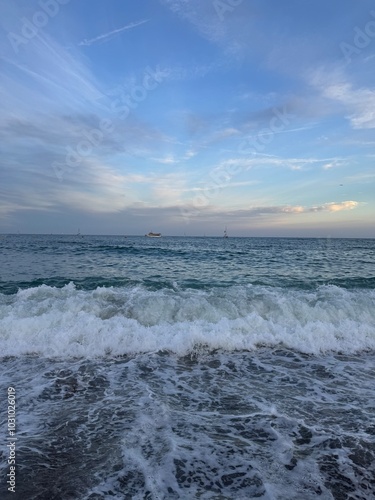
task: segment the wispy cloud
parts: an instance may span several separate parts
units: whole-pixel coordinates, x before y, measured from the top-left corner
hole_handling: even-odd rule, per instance
[[[185,206],[184,210],[187,214],[191,209],[191,213],[198,217],[206,219],[218,219],[229,218],[234,220],[261,217],[274,215],[279,217],[306,214],[310,214],[322,212],[337,212],[355,209],[361,204],[356,201],[349,200],[341,202],[329,202],[319,205],[312,206],[294,205],[275,205],[253,206],[248,208],[238,209],[230,209],[219,206],[214,206],[200,207],[199,211],[193,206]]]
[[[97,42],[104,42],[106,41],[115,35],[127,30],[132,29],[143,24],[148,22],[149,20],[150,19],[146,19],[140,21],[131,23],[126,25],[122,27],[100,35],[91,39],[85,39],[78,44],[78,45],[83,46],[89,46]]]
[[[198,0],[193,0],[189,2],[182,0],[162,0],[160,1],[181,18],[189,22],[197,29],[200,34],[212,41],[220,41],[224,36],[226,27],[220,20],[216,14],[214,7],[209,3],[202,2]]]
[[[87,102],[97,100],[103,95],[96,79],[88,68],[80,54],[74,50],[68,51],[53,39],[44,34],[40,34],[38,38],[34,38],[29,45],[29,52],[22,53],[18,58],[2,56],[2,92],[4,97],[0,104],[0,109],[4,116],[4,109],[13,116],[16,109],[18,113],[34,116],[37,109],[49,113],[60,106],[67,113],[71,110],[81,109],[87,106]]]
[[[350,176],[348,176],[344,179],[352,183],[354,182],[359,183],[370,183],[374,181],[375,181],[375,172],[365,172],[356,175]]]
[[[170,154],[160,158],[155,157],[150,159],[158,163],[168,165],[173,165],[179,162],[180,161],[171,154]]]
[[[337,202],[331,202],[325,203],[321,205],[309,206],[296,205],[278,206],[273,206],[253,207],[249,209],[242,210],[236,211],[239,213],[243,212],[243,214],[250,215],[273,214],[302,214],[320,212],[336,212],[346,210],[351,210],[355,208],[359,205],[359,202],[350,200],[349,201]]]
[[[323,170],[328,170],[333,168],[337,168],[342,166],[345,165],[345,162],[341,160],[335,159],[331,159],[333,160],[329,161],[322,166]]]
[[[347,77],[339,70],[331,72],[325,69],[321,69],[311,74],[311,83],[320,90],[321,94],[326,98],[336,102],[343,106],[347,114],[346,118],[349,120],[353,129],[368,129],[375,128],[375,89],[366,87],[356,88],[349,82]]]
[[[337,157],[325,158],[318,158],[308,157],[294,158],[282,157],[274,155],[269,155],[260,153],[254,155],[250,158],[233,158],[222,161],[214,170],[217,171],[230,172],[232,168],[241,171],[245,171],[259,167],[275,167],[286,168],[292,170],[304,170],[312,168],[321,167],[325,169],[335,166],[336,167],[340,166],[344,163],[345,159]]]
[[[237,187],[250,186],[259,184],[259,180],[255,180],[251,181],[231,182],[229,183],[215,184],[215,189],[225,189]],[[193,188],[188,189],[185,191],[194,192],[205,192],[207,191],[207,187],[195,187]]]
[[[252,44],[249,43],[249,33],[251,33],[251,39],[254,41],[256,25],[254,21],[253,7],[248,5],[248,2],[238,2],[236,6],[228,5],[231,3],[210,1],[204,2],[200,0],[159,0],[163,4],[181,19],[191,24],[200,36],[220,47],[222,53],[225,57],[236,58],[252,50]],[[231,14],[224,17],[218,12],[224,7],[225,12],[229,11]]]

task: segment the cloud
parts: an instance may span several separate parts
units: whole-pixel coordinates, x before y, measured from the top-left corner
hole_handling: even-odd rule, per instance
[[[351,183],[355,182],[356,183],[370,183],[375,180],[375,172],[364,172],[359,174],[351,176],[346,177],[345,180],[349,181]]]
[[[42,110],[47,113],[57,109],[64,110],[65,114],[69,114],[73,109],[76,114],[80,110],[87,109],[87,102],[99,100],[103,95],[100,85],[87,66],[82,56],[73,49],[69,51],[64,48],[55,41],[46,35],[42,33],[30,41],[27,52],[22,52],[18,58],[3,56],[2,61],[2,97],[0,107],[3,117],[5,113],[13,117],[16,109],[18,114],[28,115],[32,118]]]
[[[330,202],[320,205],[316,206],[306,207],[300,205],[274,206],[254,207],[249,209],[236,211],[237,212],[242,213],[242,215],[246,214],[248,216],[252,215],[275,214],[299,214],[321,212],[336,212],[344,210],[351,210],[357,207],[359,203],[355,201],[345,201],[343,202]]]
[[[156,176],[152,185],[152,201],[159,206],[167,207],[173,205],[177,205],[181,203],[181,198],[187,187],[185,172],[180,172],[172,173],[174,172],[160,176]]]
[[[85,39],[78,44],[78,45],[83,46],[89,46],[97,42],[104,42],[106,41],[115,35],[122,32],[136,27],[148,22],[149,20],[150,19],[147,19],[131,23],[119,28],[104,34],[102,34],[89,40]]]
[[[247,171],[247,170],[259,167],[279,167],[297,171],[300,170],[305,170],[314,167],[318,167],[322,164],[322,169],[328,169],[327,165],[338,166],[344,162],[344,159],[335,157],[331,158],[315,158],[311,157],[303,158],[286,158],[260,153],[256,153],[250,158],[233,158],[222,161],[213,171],[216,171],[225,173],[227,170],[229,174],[233,168],[235,172],[240,171]]]
[[[211,2],[207,3],[197,0],[191,0],[188,2],[184,0],[161,0],[161,3],[165,5],[173,12],[183,19],[188,21],[190,23],[205,37],[212,41],[218,41],[224,37],[225,33],[225,23],[221,22],[215,11],[214,6]]]
[[[335,212],[345,210],[351,210],[355,208],[359,205],[359,203],[355,201],[346,201],[337,203],[333,202],[327,203],[319,207],[314,207],[309,211],[324,211]]]
[[[259,184],[259,181],[253,180],[255,181],[249,181],[231,182],[220,184],[215,184],[214,189],[226,189],[236,187],[241,187],[246,186],[255,185]],[[205,187],[195,187],[188,189],[185,191],[194,192],[205,192],[209,191],[209,188]]]
[[[329,71],[325,69],[321,69],[313,72],[310,76],[310,83],[321,91],[322,96],[343,106],[347,114],[346,118],[349,120],[353,129],[370,129],[375,128],[375,89],[366,87],[356,88],[351,84],[340,70],[333,71]]]
[[[193,150],[194,149],[190,149],[188,150],[187,150],[185,154],[184,159],[187,160],[191,158],[192,158],[197,155],[197,151]]]
[[[118,172],[112,167],[102,162],[85,160],[75,169],[73,174],[62,183],[55,178],[52,168],[45,169],[34,166],[34,159],[30,158],[29,163],[19,164],[11,176],[7,170],[6,182],[4,186],[4,195],[2,199],[0,213],[4,216],[8,214],[26,210],[63,212],[67,209],[76,209],[90,213],[111,213],[122,209],[136,200],[129,187],[126,176]]]
[[[375,90],[363,88],[359,89],[353,89],[352,85],[346,84],[342,85],[332,85],[327,87],[324,92],[325,96],[340,102],[347,108],[349,113],[348,117],[354,129],[362,129],[375,128]]]
[[[222,129],[215,132],[213,134],[207,141],[206,144],[222,141],[230,137],[241,134],[239,130],[233,127],[229,127]]]
[[[230,5],[230,2],[200,1],[202,0],[160,0],[160,2],[168,8],[181,19],[191,24],[200,36],[219,47],[224,56],[236,59],[253,50],[253,44],[255,36],[256,25],[254,18],[253,6],[249,6],[247,2],[240,2],[235,5]]]
[[[322,167],[323,170],[329,170],[333,168],[337,168],[342,166],[346,163],[342,160],[336,159],[332,159],[332,161],[328,161],[330,162],[324,164]]]
[[[170,154],[160,158],[151,158],[152,160],[157,162],[158,163],[168,165],[173,165],[180,162],[180,161],[171,154]]]
[[[196,156],[197,152],[193,150],[189,149],[183,154],[179,156],[177,156],[173,154],[169,154],[165,155],[162,157],[151,157],[150,160],[152,160],[158,163],[165,165],[176,165],[181,162],[189,160],[195,156]]]
[[[185,205],[182,209],[179,207],[181,217],[187,217],[210,220],[226,220],[231,219],[234,223],[240,219],[253,218],[257,218],[261,217],[263,219],[269,216],[274,215],[279,217],[284,215],[289,216],[322,212],[335,212],[355,209],[359,204],[359,202],[353,201],[346,201],[342,202],[330,202],[320,205],[307,207],[299,205],[256,206],[243,209],[234,209],[232,210],[218,206],[207,205],[198,207],[193,204]]]

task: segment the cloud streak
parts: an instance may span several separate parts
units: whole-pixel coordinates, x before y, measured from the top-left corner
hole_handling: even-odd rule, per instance
[[[188,206],[184,206],[181,212],[181,217],[186,217],[187,213],[191,217],[208,221],[230,220],[235,223],[245,219],[259,219],[265,222],[274,216],[282,220],[286,220],[285,217],[298,216],[302,214],[310,214],[326,212],[334,213],[343,211],[352,210],[358,207],[361,203],[351,200],[340,202],[329,202],[319,205],[312,206],[292,205],[272,205],[256,206],[240,209],[224,209],[220,206],[200,207],[198,211],[193,205]]]
[[[275,206],[252,207],[248,209],[232,211],[228,213],[235,215],[244,217],[245,216],[250,216],[270,214],[301,214],[321,212],[337,212],[347,210],[351,210],[359,206],[359,202],[351,200],[340,202],[330,202],[319,205],[308,207],[299,205]]]
[[[104,42],[106,41],[115,35],[127,30],[132,29],[143,24],[147,23],[150,19],[146,19],[140,21],[131,23],[126,25],[122,27],[109,32],[98,36],[91,39],[85,39],[78,44],[80,46],[90,46],[95,43],[100,42]]]

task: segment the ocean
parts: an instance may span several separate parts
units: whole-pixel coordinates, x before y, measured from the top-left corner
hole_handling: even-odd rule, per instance
[[[156,499],[200,499],[335,500],[375,498],[375,239],[232,238],[29,235],[0,235],[0,406],[1,499],[43,500]]]

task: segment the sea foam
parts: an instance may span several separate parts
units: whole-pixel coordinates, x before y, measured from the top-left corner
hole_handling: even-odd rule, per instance
[[[95,357],[167,350],[182,356],[203,348],[229,350],[252,350],[262,346],[283,346],[305,353],[317,354],[331,352],[352,353],[375,349],[375,290],[347,290],[331,285],[318,287],[314,292],[252,285],[217,288],[206,290],[179,289],[177,285],[172,289],[152,291],[142,287],[105,288],[101,287],[91,291],[79,290],[71,283],[60,289],[44,285],[19,291],[13,296],[0,295],[0,343],[2,355],[9,356],[36,354],[48,357]]]

